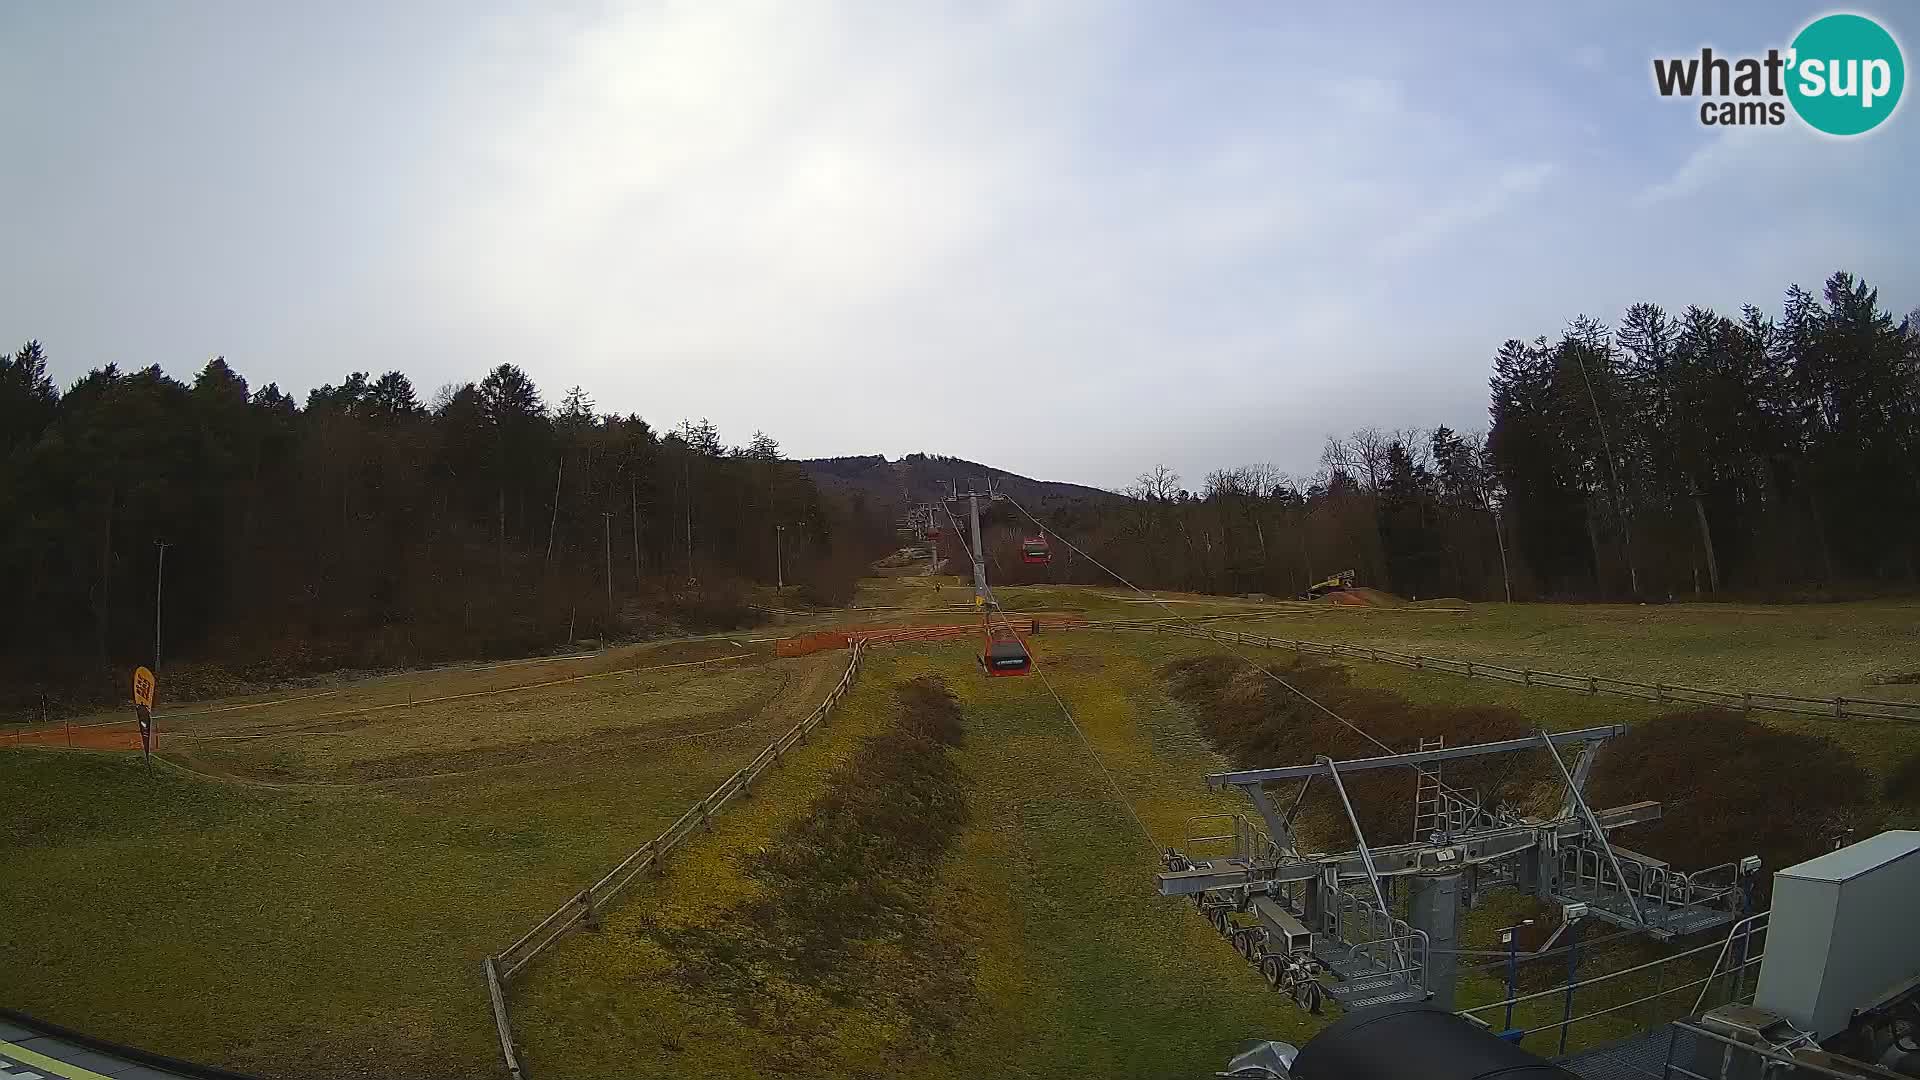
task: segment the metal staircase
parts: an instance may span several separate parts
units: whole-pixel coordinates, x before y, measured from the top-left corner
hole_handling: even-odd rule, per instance
[[[1428,994],[1424,979],[1427,956],[1427,935],[1397,918],[1382,915],[1370,896],[1362,896],[1343,889],[1337,893],[1338,903],[1325,914],[1326,932],[1313,935],[1312,956],[1336,978],[1326,986],[1326,993],[1345,1009],[1425,1000]]]

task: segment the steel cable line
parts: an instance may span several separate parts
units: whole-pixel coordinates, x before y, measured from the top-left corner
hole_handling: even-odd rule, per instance
[[[1028,660],[1031,670],[1040,675],[1042,682],[1059,707],[1090,758],[1105,780],[1114,796],[1140,831],[1156,855],[1161,851],[1160,845],[1125,795],[1081,728],[1064,700],[1052,685],[1043,668],[1034,662],[1029,649]],[[986,620],[990,627],[993,616],[997,615],[1007,630],[1018,638],[1017,631],[992,597],[989,584]],[[973,553],[951,509],[942,503],[957,538],[972,564]]]
[[[1041,521],[1010,495],[1002,496],[1039,528],[1055,537],[1076,553],[1110,575],[1130,589],[1162,607],[1178,622],[1211,638],[1206,630],[1193,624],[1170,605],[1142,589],[1080,548],[1057,529]],[[1246,664],[1357,734],[1387,754],[1398,754],[1393,748],[1259,663],[1227,642],[1214,639]],[[1467,794],[1441,782],[1439,786],[1449,794],[1477,805],[1477,800],[1468,798]],[[1404,766],[1421,773],[1419,766],[1407,762]]]

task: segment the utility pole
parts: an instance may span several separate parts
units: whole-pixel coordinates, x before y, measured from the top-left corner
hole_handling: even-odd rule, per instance
[[[156,539],[157,555],[156,578],[156,595],[154,633],[154,669],[156,676],[160,668],[161,642],[161,607],[163,594],[164,552],[170,544]]]
[[[775,524],[776,538],[776,592],[784,590],[783,552],[782,542],[785,526],[784,524]]]
[[[605,524],[605,577],[609,619],[609,626],[611,626],[615,616],[615,611],[613,595],[613,583],[611,572],[611,512],[602,512],[603,520]]]

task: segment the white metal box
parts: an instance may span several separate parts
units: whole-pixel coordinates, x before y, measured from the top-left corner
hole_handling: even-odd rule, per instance
[[[1889,831],[1777,872],[1755,1006],[1777,1013],[1823,1040],[1847,1028],[1854,1010],[1871,1004],[1883,993],[1920,974],[1920,851],[1920,831]]]

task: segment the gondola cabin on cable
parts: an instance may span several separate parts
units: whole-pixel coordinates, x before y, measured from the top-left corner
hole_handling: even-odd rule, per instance
[[[1031,673],[1031,657],[1025,645],[1011,628],[1003,625],[985,630],[983,649],[979,661],[987,675],[995,677],[1026,676]]]
[[[1041,535],[1024,538],[1022,545],[1022,559],[1024,563],[1045,565],[1050,563],[1050,545],[1045,535]]]

